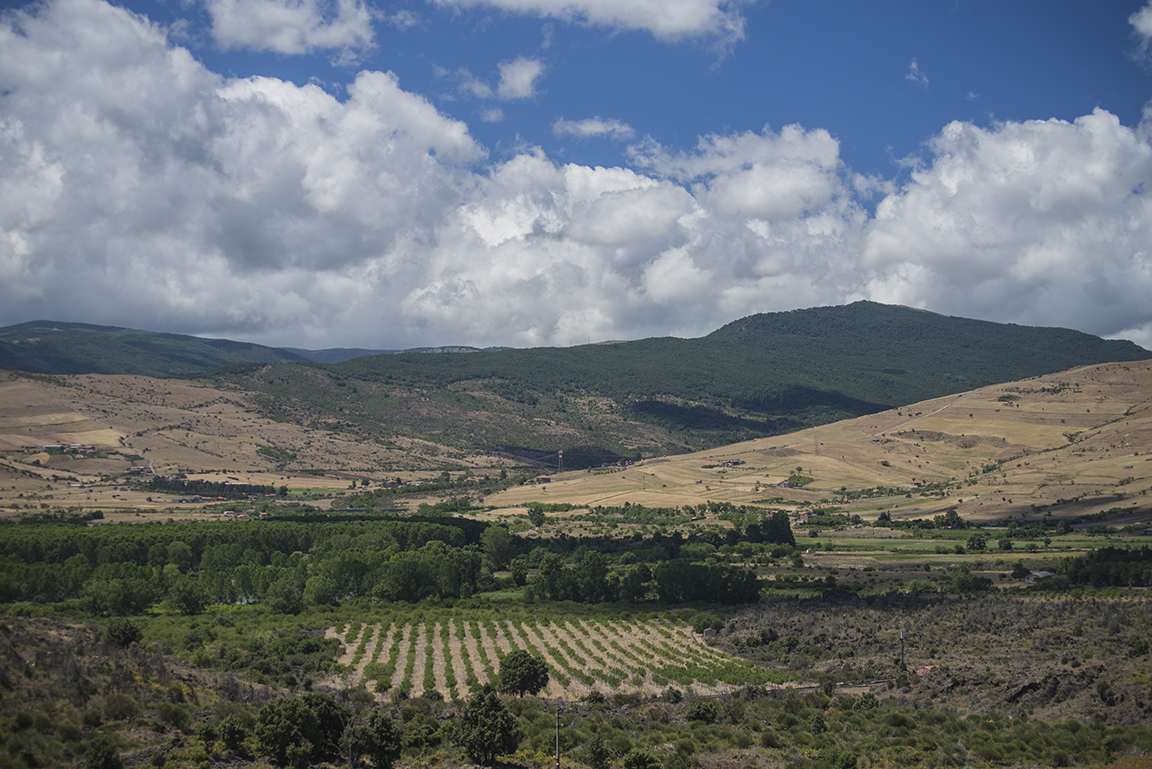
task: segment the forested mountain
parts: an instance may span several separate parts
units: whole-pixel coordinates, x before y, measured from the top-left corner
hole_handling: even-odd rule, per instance
[[[358,358],[334,365],[235,365],[205,375],[211,381],[260,393],[263,410],[277,418],[315,425],[353,426],[366,436],[424,437],[461,448],[541,459],[562,448],[571,467],[645,453],[675,452],[790,431],[1004,381],[1012,381],[1092,363],[1152,358],[1152,353],[1128,341],[1110,341],[1072,330],[1027,327],[956,318],[905,308],[860,301],[852,305],[757,315],[742,319],[699,339],[658,338],[607,345],[476,352],[466,355],[398,354]]]
[[[191,376],[214,368],[241,361],[268,363],[301,362],[308,358],[284,350],[248,343],[86,324],[49,321],[33,321],[0,329],[0,368],[43,374],[129,374],[159,377]]]
[[[193,376],[215,368],[238,362],[271,363],[309,362],[322,363],[338,363],[359,357],[394,353],[400,351],[356,348],[335,348],[312,350],[286,347],[277,348],[251,343],[79,323],[51,321],[32,321],[0,328],[0,368],[42,374],[129,374],[164,378]],[[459,346],[415,348],[405,352],[476,352],[479,348]]]

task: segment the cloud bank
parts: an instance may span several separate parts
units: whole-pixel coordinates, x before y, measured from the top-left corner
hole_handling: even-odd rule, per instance
[[[702,137],[690,152],[639,139],[628,152],[629,168],[563,164],[530,146],[494,162],[464,124],[445,116],[387,72],[361,71],[342,102],[320,89],[267,78],[226,78],[207,69],[149,20],[98,0],[54,0],[3,16],[0,37],[0,323],[50,318],[234,337],[295,346],[558,345],[665,334],[698,335],[748,313],[869,299],[994,320],[1066,326],[1152,345],[1152,122],[1128,127],[1103,109],[1075,120],[945,126],[931,139],[918,167],[900,186],[857,177],[841,160],[838,142],[824,129],[796,126]],[[495,91],[523,97],[534,88],[542,72],[512,61]],[[618,136],[624,124],[599,118],[599,123],[557,121],[554,130]],[[859,190],[883,191],[871,214]],[[611,13],[589,2],[581,13]]]

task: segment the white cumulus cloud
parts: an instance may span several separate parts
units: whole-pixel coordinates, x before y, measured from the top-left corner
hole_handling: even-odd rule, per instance
[[[514,147],[493,161],[463,123],[446,116],[388,72],[361,71],[341,101],[315,86],[257,77],[227,78],[208,69],[148,19],[102,0],[48,0],[0,17],[0,325],[42,317],[225,336],[294,346],[551,345],[668,334],[700,335],[743,315],[868,298],[991,320],[1066,326],[1152,345],[1152,123],[1129,127],[1102,109],[1077,119],[944,126],[906,180],[863,179],[844,166],[837,139],[822,129],[797,126],[704,136],[688,151],[643,139],[630,148],[628,168],[559,163],[537,147]],[[560,134],[623,136],[623,126],[609,120],[555,124]],[[508,66],[506,93],[526,95],[538,88],[542,70]],[[880,199],[872,215],[863,203]]]
[[[356,51],[371,47],[374,41],[372,13],[364,0],[203,0],[211,19],[211,34],[222,49],[247,49],[288,54],[304,54],[319,50],[338,50],[347,61],[353,59]],[[400,26],[411,21],[411,17],[399,14],[392,17]]]
[[[1146,54],[1148,50],[1149,44],[1152,40],[1152,3],[1149,3],[1141,9],[1129,16],[1128,21],[1133,27],[1140,40],[1140,46],[1141,52]]]
[[[1056,120],[1007,123],[987,130],[967,123],[950,123],[930,144],[932,162],[912,175],[911,181],[881,202],[869,227],[863,261],[875,273],[868,294],[878,299],[1030,324],[1067,325],[1074,317],[1081,328],[1105,335],[1152,321],[1147,297],[1152,288],[1152,203],[1147,190],[1152,184],[1152,147],[1143,133],[1121,125],[1116,116],[1099,109],[1072,122]]]

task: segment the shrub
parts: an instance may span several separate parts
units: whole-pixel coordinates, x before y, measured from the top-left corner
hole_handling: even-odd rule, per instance
[[[159,720],[168,725],[181,731],[186,730],[191,723],[191,717],[188,711],[180,705],[170,702],[159,702],[156,707],[157,716]]]
[[[61,739],[67,742],[79,742],[83,736],[82,729],[70,721],[64,721],[57,727],[57,733]]]
[[[669,714],[667,710],[664,706],[657,704],[652,704],[643,709],[643,714],[646,719],[651,722],[667,723],[669,720]]]
[[[631,749],[624,757],[623,764],[624,769],[660,769],[661,765],[659,759],[648,750],[639,748]]]
[[[124,721],[135,717],[139,711],[139,707],[135,699],[124,693],[113,693],[105,696],[103,707],[104,718],[113,721]]]
[[[709,699],[701,698],[695,698],[684,708],[684,716],[687,720],[698,721],[708,724],[713,723],[719,719],[720,713],[716,703]]]
[[[218,737],[230,751],[237,751],[242,745],[247,736],[248,731],[240,717],[236,715],[229,715],[220,721],[217,726]]]
[[[856,755],[837,745],[833,745],[820,753],[815,765],[817,769],[856,769],[857,765],[857,757]]]
[[[89,741],[85,753],[85,769],[123,769],[124,764],[116,748],[109,737],[105,735],[98,735]]]
[[[123,617],[115,617],[109,621],[106,632],[110,640],[122,647],[126,648],[140,641],[143,635],[141,628],[130,619]]]
[[[611,762],[611,753],[605,744],[600,732],[596,732],[585,746],[582,752],[586,764],[592,769],[608,769]]]
[[[613,703],[615,707],[622,707],[635,706],[640,704],[641,698],[639,694],[632,692],[621,692],[613,695]]]

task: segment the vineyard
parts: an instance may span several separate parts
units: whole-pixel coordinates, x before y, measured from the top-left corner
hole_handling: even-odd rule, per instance
[[[502,656],[515,649],[525,649],[545,659],[551,680],[541,696],[569,700],[581,699],[594,690],[607,694],[624,691],[647,695],[658,694],[671,687],[699,694],[717,694],[753,684],[777,685],[793,676],[761,667],[711,648],[687,626],[667,619],[632,619],[568,616],[554,617],[530,616],[497,618],[488,613],[447,612],[375,618],[328,630],[328,636],[341,638],[346,648],[340,659],[345,687],[363,684],[369,689],[392,700],[436,691],[446,699],[462,698],[484,683],[496,681]]]

